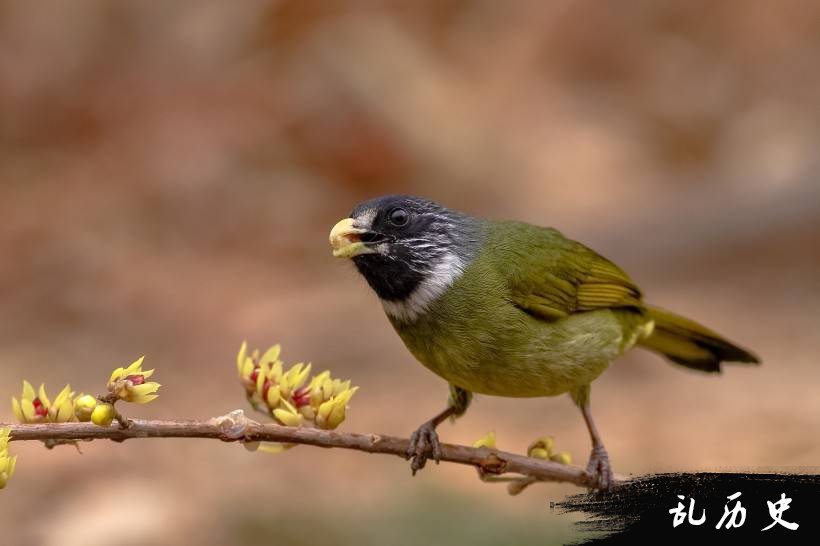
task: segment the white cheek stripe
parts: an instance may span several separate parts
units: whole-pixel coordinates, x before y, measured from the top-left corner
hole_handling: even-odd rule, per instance
[[[427,311],[430,305],[436,301],[463,273],[466,265],[462,259],[455,254],[449,252],[437,258],[437,263],[415,290],[406,299],[399,301],[393,301],[381,300],[385,312],[392,318],[405,322],[412,322]]]

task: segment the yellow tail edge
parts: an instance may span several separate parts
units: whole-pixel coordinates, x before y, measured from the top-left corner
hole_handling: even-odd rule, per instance
[[[760,360],[755,354],[731,342],[715,332],[694,321],[659,308],[647,306],[648,315],[654,322],[654,328],[649,336],[639,341],[641,346],[661,354],[673,362],[689,368],[707,372],[721,372],[721,362],[736,362],[750,364],[759,364]]]

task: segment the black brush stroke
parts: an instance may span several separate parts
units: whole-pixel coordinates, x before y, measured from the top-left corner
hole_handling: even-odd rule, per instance
[[[610,492],[575,495],[556,505],[562,513],[584,513],[588,518],[577,524],[584,537],[577,544],[593,545],[608,544],[634,544],[650,539],[652,543],[697,545],[715,543],[732,544],[756,539],[764,544],[820,544],[820,475],[779,474],[705,473],[689,474],[662,474],[643,477],[630,481]],[[746,509],[746,521],[740,528],[719,529],[715,528],[723,514],[727,501],[731,509],[736,501],[728,501],[727,497],[739,491],[743,494],[738,498]],[[689,498],[695,498],[695,519],[699,518],[705,507],[707,519],[703,525],[693,526],[686,521],[674,529],[672,523],[673,517],[668,510],[678,507],[678,494],[687,497],[683,502],[688,512]],[[782,514],[782,519],[800,524],[794,532],[778,525],[767,531],[761,530],[772,522],[766,501],[777,502],[781,497],[781,493],[792,499],[789,509]]]

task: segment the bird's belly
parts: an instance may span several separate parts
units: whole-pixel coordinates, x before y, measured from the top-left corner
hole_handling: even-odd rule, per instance
[[[524,314],[512,321],[491,325],[480,325],[473,321],[466,323],[455,320],[439,321],[427,325],[423,320],[411,326],[397,327],[397,331],[416,358],[432,371],[453,384],[476,393],[509,397],[555,396],[589,384],[606,369],[610,361],[624,351],[623,328],[615,313],[609,309],[578,314],[552,322],[541,321]]]

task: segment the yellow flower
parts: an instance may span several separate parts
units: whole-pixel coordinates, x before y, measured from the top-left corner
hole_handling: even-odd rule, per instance
[[[496,436],[494,431],[489,431],[485,436],[474,442],[472,447],[476,448],[480,448],[484,447],[494,449],[496,448]]]
[[[12,457],[9,455],[8,448],[10,433],[10,428],[2,428],[0,431],[0,489],[4,489],[14,473],[16,464],[16,456]]]
[[[158,397],[157,391],[161,385],[156,382],[151,382],[147,381],[153,374],[155,370],[142,370],[143,356],[126,368],[118,368],[112,373],[108,383],[108,390],[119,399],[128,402],[143,404],[150,402]]]
[[[82,394],[74,400],[74,413],[78,420],[82,422],[87,422],[91,420],[93,410],[94,410],[98,403],[97,399],[90,395]]]
[[[23,388],[20,400],[12,397],[12,409],[17,420],[22,423],[65,422],[73,420],[73,403],[72,399],[73,393],[68,385],[59,393],[53,406],[46,393],[44,385],[42,383],[36,393],[29,381],[23,381]]]

